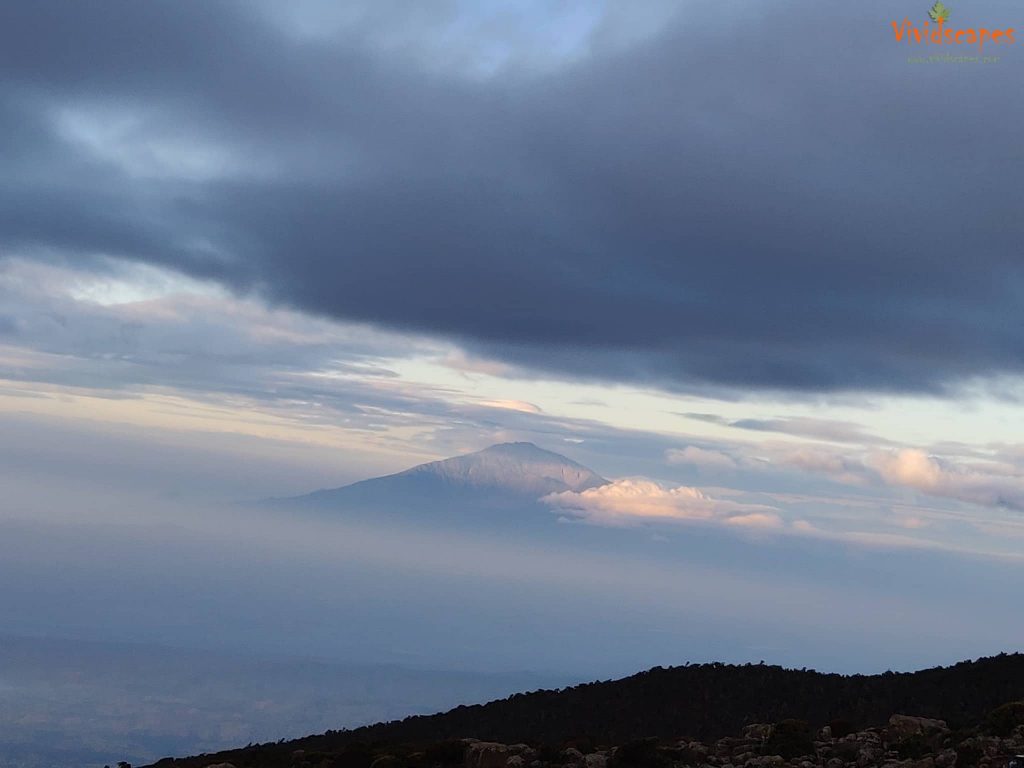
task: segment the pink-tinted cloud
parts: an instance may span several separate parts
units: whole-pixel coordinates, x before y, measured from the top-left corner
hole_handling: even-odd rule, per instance
[[[944,497],[984,506],[1005,507],[1024,511],[1024,478],[1020,475],[1007,475],[1001,465],[996,465],[993,471],[987,471],[985,464],[959,465],[928,454],[918,449],[904,449],[899,451],[874,454],[867,459],[866,464],[877,472],[883,481],[892,486],[911,488],[933,496]]]
[[[780,527],[782,520],[774,508],[763,505],[747,504],[714,498],[697,488],[685,486],[666,488],[650,480],[639,478],[628,478],[580,492],[564,492],[547,495],[543,500],[551,506],[567,515],[600,525],[627,525],[643,521],[692,521],[752,527]]]

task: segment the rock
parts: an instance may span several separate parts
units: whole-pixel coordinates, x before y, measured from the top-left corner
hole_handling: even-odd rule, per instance
[[[861,745],[857,755],[856,761],[858,768],[865,768],[878,764],[883,760],[885,753],[881,746],[875,744],[867,743]]]
[[[223,763],[211,764],[205,767],[207,768],[236,768],[233,764],[225,762]]]
[[[733,739],[729,738],[724,738],[714,742],[714,755],[717,757],[730,757],[733,753]]]
[[[384,755],[377,758],[370,764],[370,768],[402,768],[404,764],[401,760],[391,755]]]
[[[980,749],[983,755],[987,758],[992,758],[1000,754],[1001,746],[1000,740],[996,737],[986,736],[980,736],[975,738],[975,746]]]
[[[763,738],[759,736],[749,737],[745,737],[733,740],[734,747],[744,747],[748,749],[756,749],[761,747],[770,736],[770,730],[768,735]]]
[[[935,756],[934,760],[935,768],[955,768],[957,762],[958,756],[956,751],[952,749],[944,749]]]
[[[947,724],[942,720],[896,714],[891,717],[883,733],[883,739],[887,745],[899,745],[905,743],[911,739],[921,739],[925,742],[934,742],[937,738],[939,742],[936,747],[941,746],[941,740],[949,731]]]
[[[766,740],[769,736],[772,728],[771,724],[766,724],[756,723],[745,726],[742,730],[742,736],[746,739],[756,739],[762,741]]]
[[[510,755],[507,745],[494,742],[476,742],[468,744],[465,758],[465,768],[507,768]]]
[[[778,755],[771,755],[769,756],[762,756],[751,758],[744,763],[744,768],[781,768],[785,763],[785,759]]]
[[[511,755],[507,760],[505,764],[507,768],[524,768],[527,764],[521,755]]]
[[[574,747],[570,747],[563,750],[561,754],[566,763],[573,765],[580,765],[584,763],[584,756],[579,750]]]
[[[585,756],[585,764],[586,768],[607,768],[608,758],[604,753],[596,752]]]

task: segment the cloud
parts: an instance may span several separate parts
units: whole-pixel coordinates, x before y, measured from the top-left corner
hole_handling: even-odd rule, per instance
[[[696,521],[748,527],[773,528],[782,526],[782,519],[774,508],[711,498],[697,488],[683,486],[666,488],[652,481],[640,478],[629,478],[580,492],[567,491],[548,495],[542,500],[561,513],[600,525],[627,525],[645,521]]]
[[[839,482],[856,485],[865,484],[865,468],[863,462],[856,454],[852,455],[819,444],[796,446],[776,445],[760,448],[761,452],[767,454],[769,463],[775,467],[794,469],[803,472],[824,474]]]
[[[918,449],[904,449],[899,451],[873,454],[868,460],[868,465],[876,471],[885,482],[893,486],[912,488],[932,496],[949,498],[981,506],[1010,508],[1019,511],[1024,511],[1024,475],[1006,476],[1003,468],[997,466],[994,472],[985,471],[984,465],[965,467],[950,463]]]
[[[8,327],[0,330],[0,409],[26,410],[11,397],[39,399],[32,413],[75,420],[93,419],[175,430],[217,430],[301,442],[334,452],[348,441],[363,453],[390,455],[392,470],[504,440],[593,440],[610,455],[622,452],[607,446],[624,444],[622,431],[594,422],[546,414],[534,403],[514,398],[515,388],[495,387],[487,398],[445,365],[454,352],[450,343],[311,316],[282,307],[269,307],[256,297],[236,297],[172,271],[107,260],[101,272],[17,258],[0,263],[0,301]],[[395,368],[410,360],[452,375],[425,382],[417,378],[421,370],[397,372]],[[666,443],[655,436],[627,439],[652,445],[651,452],[659,457]],[[98,402],[114,398],[122,404],[114,410]]]
[[[715,470],[733,470],[737,468],[737,462],[730,456],[722,451],[705,449],[691,445],[681,449],[671,449],[666,452],[666,458],[669,463],[691,465],[700,469]]]
[[[752,431],[771,432],[841,443],[870,444],[879,444],[889,442],[866,432],[860,425],[847,421],[802,417],[792,417],[790,418],[762,419],[747,418],[729,422],[729,426]]]
[[[1021,106],[1004,99],[1017,86],[1013,66],[977,67],[952,80],[908,65],[887,31],[890,12],[803,2],[751,3],[738,13],[712,1],[648,13],[623,36],[611,16],[579,19],[532,9],[499,24],[483,10],[356,4],[344,12],[260,13],[234,3],[9,3],[0,10],[0,137],[10,159],[0,182],[0,250],[91,265],[102,255],[161,265],[315,314],[457,340],[469,355],[573,378],[638,381],[670,388],[941,391],[978,376],[1022,372],[1019,263],[1021,189],[1013,168]],[[983,123],[985,108],[948,113],[949,102],[998,105],[1003,120]],[[1010,2],[991,2],[984,15],[996,18],[1016,12]],[[572,43],[564,49],[534,30],[551,30]],[[786,56],[764,56],[765,46],[786,48]]]
[[[825,475],[838,482],[865,487],[879,484],[893,488],[911,489],[932,497],[950,499],[978,506],[1024,511],[1024,471],[1007,456],[995,456],[985,461],[967,461],[955,457],[945,458],[933,455],[919,448],[907,448],[853,452],[838,451],[823,445],[809,445],[796,448],[775,445],[759,447],[759,451],[767,456],[767,466],[796,469],[803,472]],[[907,528],[923,527],[915,517],[904,521]]]
[[[725,524],[742,527],[755,528],[778,528],[782,526],[783,522],[781,517],[775,513],[761,512],[736,515],[725,519]]]
[[[507,410],[537,414],[541,413],[542,409],[538,406],[528,402],[516,400],[499,400],[495,401],[484,401],[480,402],[481,406],[503,410]]]
[[[854,425],[843,426],[843,432],[865,437],[860,447],[838,447],[832,443],[767,441],[755,444],[725,443],[706,448],[694,446],[666,449],[665,458],[670,464],[683,464],[707,469],[740,471],[746,486],[766,490],[779,481],[782,473],[798,476],[818,475],[838,484],[858,487],[863,492],[873,488],[909,489],[934,498],[947,499],[982,507],[1024,511],[1024,466],[1019,445],[982,446],[946,445],[951,454],[942,456],[917,447],[883,448],[891,441],[872,438]],[[909,529],[925,528],[929,522],[915,515],[904,515],[896,524]],[[830,505],[858,503],[837,497],[829,500]],[[829,434],[829,422],[821,433],[815,425],[808,435]],[[774,493],[773,497],[797,499],[800,495]]]

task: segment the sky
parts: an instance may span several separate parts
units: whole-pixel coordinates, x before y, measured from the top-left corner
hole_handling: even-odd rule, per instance
[[[1006,613],[1024,576],[1024,353],[1020,86],[1024,42],[945,47],[998,60],[915,62],[943,49],[894,40],[893,21],[924,25],[928,3],[693,0],[628,2],[120,2],[6,3],[0,6],[0,516],[6,546],[0,594],[12,632],[230,647],[243,639],[268,652],[451,666],[562,669],[571,660],[554,651],[576,625],[594,628],[572,671],[582,676],[727,655],[728,660],[807,659],[843,671],[907,668],[1009,649],[1024,625]],[[590,466],[612,484],[547,500],[553,515],[625,541],[663,544],[671,555],[565,551],[563,532],[530,557],[531,600],[514,595],[524,551],[505,541],[443,540],[428,530],[321,532],[312,522],[246,518],[238,503],[331,487],[511,440],[530,441]],[[975,0],[950,7],[952,26],[1010,28],[1023,21],[1018,3]],[[480,620],[459,649],[430,617],[470,611]],[[298,640],[265,617],[284,610],[311,631]],[[425,628],[423,644],[381,642],[411,622]],[[599,640],[609,609],[629,603],[636,612]],[[321,618],[336,608],[366,618],[362,630]],[[408,591],[428,572],[431,595]],[[761,626],[770,642],[739,642]],[[153,595],[176,608],[154,614]]]

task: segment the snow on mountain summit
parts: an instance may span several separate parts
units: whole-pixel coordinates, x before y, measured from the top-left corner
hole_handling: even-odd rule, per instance
[[[559,454],[542,449],[528,441],[498,444],[477,452],[420,465],[398,474],[397,476],[432,476],[454,485],[497,489],[539,496],[562,491],[579,491],[606,484],[606,480],[587,468]]]

